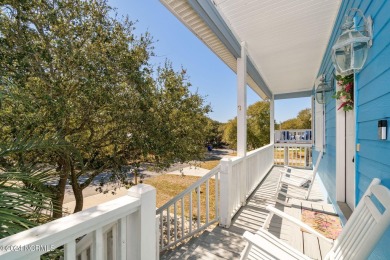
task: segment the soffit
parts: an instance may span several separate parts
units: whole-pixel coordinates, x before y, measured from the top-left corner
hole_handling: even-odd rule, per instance
[[[323,56],[325,52],[341,2],[340,0],[214,0],[213,3],[228,26],[239,41],[245,41],[250,58],[273,94],[291,93],[311,90],[319,70]]]
[[[230,68],[235,72],[237,71],[237,63],[235,55],[226,46],[217,36],[200,15],[193,8],[187,0],[160,0],[180,21],[202,41]],[[247,80],[248,84],[258,95],[264,99],[268,97],[262,90],[260,86],[255,81],[250,75]]]

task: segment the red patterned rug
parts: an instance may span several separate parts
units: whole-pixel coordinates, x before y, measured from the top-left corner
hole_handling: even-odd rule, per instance
[[[308,210],[302,210],[302,221],[326,237],[332,239],[336,239],[342,230],[342,228],[339,217],[335,216]]]

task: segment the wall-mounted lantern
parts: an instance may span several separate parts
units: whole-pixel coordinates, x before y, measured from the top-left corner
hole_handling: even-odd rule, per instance
[[[326,79],[324,74],[317,79],[317,81],[318,83],[315,90],[315,100],[320,104],[324,104],[328,101],[329,97],[329,93],[333,92],[333,86],[332,82],[328,82],[331,84],[330,85],[325,81]]]
[[[353,8],[348,11],[346,17],[345,22],[341,28],[343,31],[332,48],[332,60],[337,72],[342,75],[348,75],[357,72],[362,69],[367,57],[368,50],[372,45],[372,20],[370,16],[366,18],[361,10]],[[355,14],[360,14],[364,24],[361,31],[354,21]]]

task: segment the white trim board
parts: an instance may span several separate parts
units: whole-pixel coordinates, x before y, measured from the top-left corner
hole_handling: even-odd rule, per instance
[[[315,99],[314,101],[314,105],[315,109],[314,114],[315,112],[314,119],[315,117],[314,134],[314,140],[315,150],[318,151],[324,151],[325,149],[325,115],[324,110],[325,112],[324,106],[323,104],[319,104]]]
[[[342,102],[336,99],[336,164],[336,200],[339,202],[347,203],[347,199],[346,194],[348,191],[346,179],[347,163],[352,158],[346,158],[347,152],[347,148],[346,131],[347,131],[346,126],[347,119],[346,113],[355,113],[352,111],[346,112],[342,109],[338,110]],[[351,195],[348,197],[351,198],[352,196],[353,204],[349,203],[348,205],[353,211],[356,205],[356,184],[353,180]],[[349,154],[353,153],[356,158],[355,141],[353,144],[349,144]],[[356,132],[356,122],[354,122],[355,126],[353,128],[349,127],[349,128]],[[337,91],[341,88],[337,85]],[[356,174],[356,167],[355,170],[354,177]],[[355,152],[351,152],[353,148]],[[350,114],[349,117],[353,115],[355,114]]]

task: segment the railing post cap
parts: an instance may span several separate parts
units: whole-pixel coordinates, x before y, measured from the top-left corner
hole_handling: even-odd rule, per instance
[[[151,192],[155,192],[155,188],[153,186],[146,184],[137,184],[139,185],[132,186],[128,191],[128,195],[132,197],[139,198],[144,194]]]

